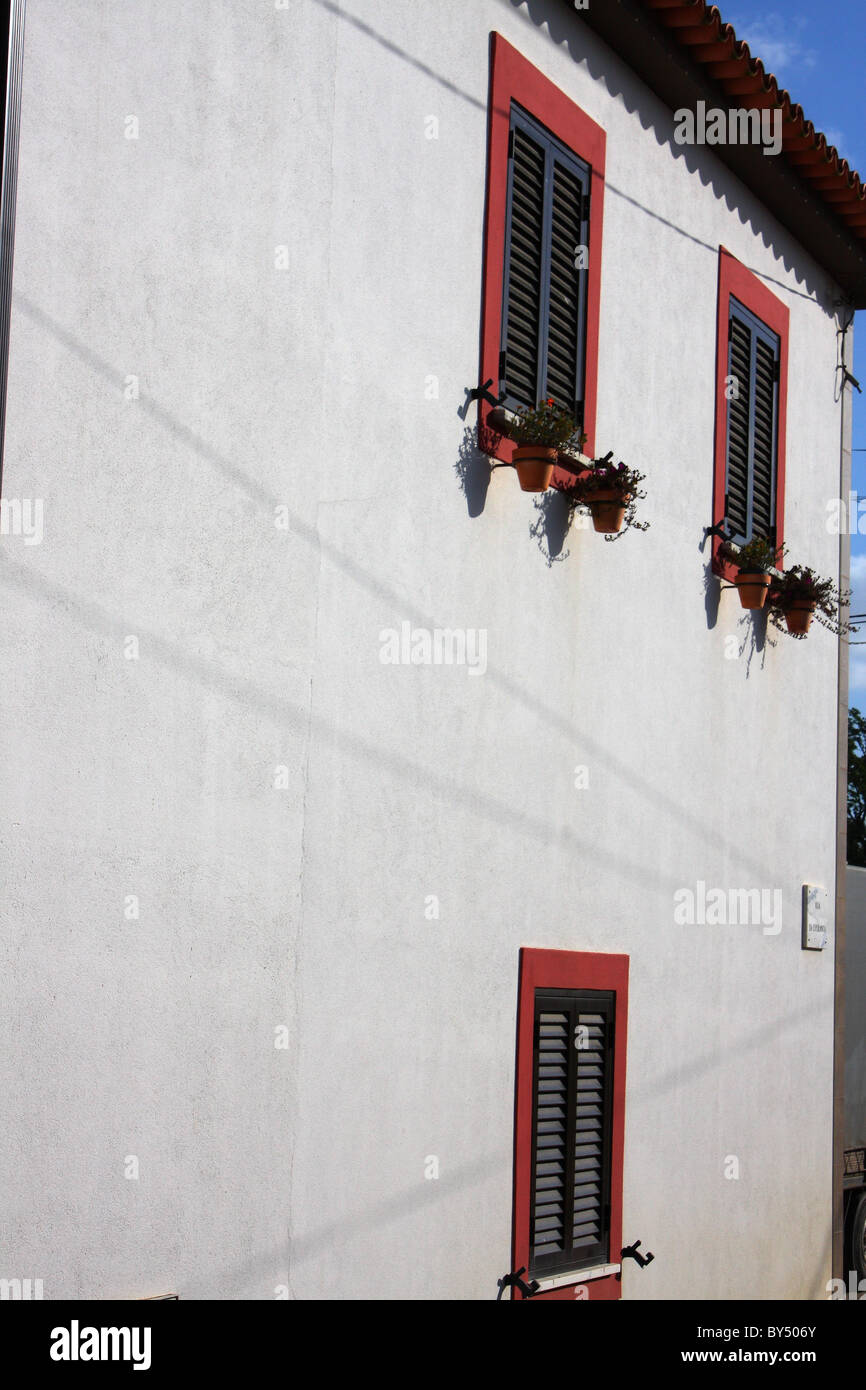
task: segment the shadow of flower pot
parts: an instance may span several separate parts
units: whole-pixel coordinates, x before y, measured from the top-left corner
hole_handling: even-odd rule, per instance
[[[534,500],[534,506],[538,515],[530,528],[530,535],[536,540],[548,566],[567,558],[569,551],[563,549],[569,529],[569,506],[561,491],[555,489],[536,496]]]

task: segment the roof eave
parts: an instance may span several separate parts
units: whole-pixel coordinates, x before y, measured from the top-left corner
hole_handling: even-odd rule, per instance
[[[796,153],[792,162],[790,149],[776,156],[765,156],[759,146],[734,144],[711,146],[711,153],[728,167],[837,283],[856,308],[866,308],[866,243],[853,234],[831,207],[836,188],[844,186],[835,171],[837,162],[826,158],[820,146],[806,155],[827,166],[827,188],[822,198],[796,172]],[[747,95],[740,102],[707,76],[705,69],[694,60],[672,30],[661,25],[643,0],[610,0],[576,11],[571,0],[565,0],[572,14],[576,15],[614,50],[672,111],[695,108],[700,99],[709,107],[726,108],[751,101]],[[704,13],[704,5],[695,5],[696,16]],[[866,200],[864,204],[864,237],[866,233]]]

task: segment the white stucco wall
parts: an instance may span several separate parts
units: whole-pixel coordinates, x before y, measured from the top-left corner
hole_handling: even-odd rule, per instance
[[[711,508],[718,243],[763,275],[791,311],[786,536],[793,556],[834,574],[838,545],[823,523],[839,483],[833,285],[711,155],[672,146],[673,117],[615,57],[557,4],[354,1],[348,14],[320,0],[295,0],[287,11],[256,0],[194,0],[168,15],[163,1],[28,0],[4,496],[45,499],[44,543],[2,538],[3,993],[13,1032],[2,1054],[4,1276],[43,1277],[46,1297],[270,1298],[284,1284],[294,1297],[489,1298],[509,1266],[514,1036],[519,946],[628,953],[632,960],[623,1236],[656,1252],[648,1270],[625,1269],[624,1298],[822,1297],[829,1276],[833,958],[800,950],[800,884],[834,884],[836,647],[826,631],[756,646],[733,593],[708,623],[700,542]],[[588,530],[571,534],[565,559],[549,565],[529,531],[538,514],[507,469],[493,473],[482,514],[471,516],[455,474],[464,428],[456,410],[477,380],[489,35],[496,28],[608,131],[597,441],[648,474],[650,532],[608,545]],[[486,630],[488,671],[382,665],[379,632],[402,624]],[[700,879],[715,887],[781,889],[783,928],[676,926],[672,895]]]

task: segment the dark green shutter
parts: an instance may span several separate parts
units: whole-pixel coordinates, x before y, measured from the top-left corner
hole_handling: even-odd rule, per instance
[[[736,394],[728,402],[728,439],[726,484],[728,529],[737,536],[745,538],[748,534],[749,446],[751,410],[751,331],[739,320],[733,317],[730,322],[730,336],[728,376],[735,378]]]
[[[776,416],[776,357],[772,348],[758,335],[755,342],[753,462],[752,521],[753,535],[769,536],[775,520],[774,508]]]
[[[582,420],[587,271],[576,264],[578,247],[588,244],[590,169],[521,109],[513,106],[509,151],[509,174],[503,314],[499,388],[507,408],[534,407],[542,398],[550,397]]]
[[[535,1034],[531,1219],[530,1242],[532,1271],[539,1276],[608,1262],[609,1256],[610,1188],[614,998],[611,992],[537,990],[535,1005]]]
[[[732,395],[727,404],[726,493],[726,516],[729,534],[739,544],[758,536],[772,537],[774,533],[778,422],[779,339],[768,327],[732,298],[729,321],[728,376],[736,379],[736,396]]]
[[[506,313],[504,385],[509,397],[525,405],[537,405],[536,398],[542,300],[542,252],[544,197],[545,152],[519,126],[512,130],[511,191]]]
[[[577,1059],[574,1174],[574,1188],[572,1204],[572,1239],[575,1250],[598,1246],[604,1237],[606,1092],[608,1062],[612,1055],[609,1045],[610,1019],[606,1013],[582,1010],[577,1013],[577,1024],[586,1030],[587,1040],[585,1048],[575,1049]]]
[[[547,332],[547,364],[546,395],[573,411],[577,396],[575,375],[578,353],[580,296],[580,275],[575,266],[575,250],[581,243],[583,183],[561,162],[554,158],[551,225],[550,268]]]
[[[533,1260],[548,1256],[559,1256],[565,1248],[567,1177],[568,1155],[569,1011],[547,1011],[536,1014],[537,1079],[535,1103],[535,1147],[532,1240]]]

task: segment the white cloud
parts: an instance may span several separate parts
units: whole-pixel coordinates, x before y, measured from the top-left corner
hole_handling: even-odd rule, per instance
[[[782,77],[782,71],[815,67],[818,54],[801,41],[800,34],[805,26],[805,20],[793,20],[776,12],[770,12],[755,20],[731,18],[731,23],[738,38],[747,43],[753,56],[761,60],[766,70],[774,73],[784,87],[788,84]]]
[[[730,19],[738,38],[748,44],[753,57],[760,58],[767,72],[772,72],[783,89],[790,89],[796,85],[796,78],[818,64],[818,54],[806,41],[808,22],[804,17],[789,17],[774,11],[757,18]],[[851,163],[848,138],[845,132],[835,126],[822,130],[829,144]],[[792,100],[798,101],[797,90],[792,92]],[[807,107],[806,116],[810,119],[812,114]]]
[[[831,127],[822,131],[829,145],[836,147],[841,156],[846,157],[846,151],[847,137],[844,132],[836,128]]]

